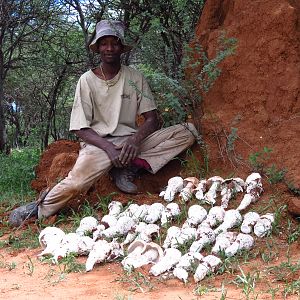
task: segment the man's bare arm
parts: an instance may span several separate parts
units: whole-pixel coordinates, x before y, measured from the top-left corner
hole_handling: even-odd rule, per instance
[[[113,143],[110,142],[98,135],[93,129],[89,128],[83,128],[83,129],[71,131],[73,132],[81,139],[88,144],[91,144],[105,151],[109,157],[115,167],[122,167],[122,165],[119,159],[120,152]]]
[[[153,110],[142,114],[145,120],[143,124],[139,127],[136,133],[128,138],[119,148],[122,149],[119,158],[120,162],[121,160],[122,165],[126,165],[130,163],[134,158],[136,158],[140,151],[140,145],[143,140],[148,136],[155,131],[159,129],[160,126],[159,123],[158,117],[157,110]]]

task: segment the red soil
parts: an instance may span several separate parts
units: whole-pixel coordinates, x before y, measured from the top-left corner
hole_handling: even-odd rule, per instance
[[[233,174],[243,178],[251,172],[248,161],[249,154],[262,151],[264,146],[272,149],[270,159],[266,161],[267,166],[274,164],[279,168],[285,168],[287,180],[293,182],[295,187],[300,188],[300,174],[299,170],[300,152],[300,43],[300,2],[296,0],[271,0],[267,1],[255,0],[245,2],[245,0],[207,0],[203,13],[196,29],[196,35],[210,58],[214,56],[218,37],[224,30],[227,37],[235,37],[238,41],[235,55],[226,58],[221,65],[222,72],[211,90],[205,95],[202,108],[195,112],[195,116],[204,114],[201,119],[194,119],[209,149],[210,175],[219,175],[226,177]],[[65,282],[55,283],[59,288],[59,294],[55,286],[51,286],[41,279],[48,271],[39,266],[31,281],[21,272],[22,281],[17,270],[5,271],[5,279],[1,279],[0,284],[1,291],[6,299],[24,299],[28,297],[35,299],[42,297],[60,299],[64,298],[75,299],[84,297],[90,299],[113,299],[115,294],[127,295],[126,284],[111,282],[121,274],[119,265],[110,264],[97,267],[94,272],[87,274],[71,274]],[[57,141],[49,146],[42,156],[37,170],[37,178],[32,183],[32,187],[38,192],[47,186],[51,186],[66,175],[76,160],[80,144],[69,141]],[[118,195],[118,200],[125,202],[131,199],[138,203],[150,203],[158,200],[157,192],[166,185],[168,178],[181,173],[180,161],[174,161],[163,169],[156,175],[146,175],[137,181],[141,193],[135,196]],[[168,281],[158,285],[158,289],[145,295],[133,294],[134,299],[197,299],[192,293],[192,285],[185,286],[177,281]],[[117,190],[108,178],[104,178],[93,186],[87,195],[91,202],[98,200],[97,194],[106,195]],[[292,203],[289,208],[300,209],[299,198],[290,193],[286,185],[282,184],[276,187],[276,193],[281,195],[276,204],[276,208],[286,203]],[[273,263],[278,263],[285,254],[286,248],[286,233],[282,232],[276,241],[281,249]],[[237,128],[238,137],[234,142],[234,152],[226,149],[227,139],[232,127]],[[266,205],[275,190],[264,178],[265,193],[263,202],[255,206]],[[232,299],[241,299],[241,291],[230,285],[227,295]],[[27,261],[26,255],[35,255],[34,251],[27,251],[15,258],[5,257],[9,260]],[[299,244],[294,242],[291,255],[292,260],[299,261]],[[206,294],[205,299],[220,299],[221,292]],[[193,146],[193,153],[202,161],[203,157],[198,146]],[[244,267],[249,270],[263,263],[257,260]],[[221,276],[217,282],[210,280],[204,282],[220,288]],[[270,284],[276,279],[269,274],[266,279]],[[260,252],[266,245],[262,242],[256,246]],[[25,289],[13,289],[13,284],[23,285]],[[262,295],[259,299],[271,299],[270,293]],[[266,288],[263,284],[257,288],[262,290]],[[276,299],[281,299],[281,295],[276,294]]]

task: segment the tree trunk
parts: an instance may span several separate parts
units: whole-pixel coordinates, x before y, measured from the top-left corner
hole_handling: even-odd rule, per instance
[[[3,86],[4,82],[4,76],[3,57],[3,53],[1,49],[0,50],[0,152],[4,152],[5,150],[6,145],[7,141],[6,130],[4,114],[4,90]]]
[[[43,145],[44,149],[48,146],[51,124],[56,112],[56,108],[58,93],[61,84],[62,84],[64,77],[65,74],[67,70],[67,64],[66,64],[61,71],[54,86],[52,91],[51,91],[49,99],[50,105],[50,106],[47,119],[47,123],[45,132],[43,140]]]

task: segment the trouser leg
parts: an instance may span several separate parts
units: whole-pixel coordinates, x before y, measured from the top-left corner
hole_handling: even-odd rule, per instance
[[[51,216],[66,206],[69,200],[82,193],[88,190],[94,182],[98,180],[101,176],[107,173],[112,166],[110,159],[104,151],[92,145],[87,145],[81,149],[75,165],[66,178],[52,188],[43,201],[39,206],[38,217],[46,217]],[[139,157],[146,160],[152,168],[151,172],[155,173],[177,155],[183,151],[194,143],[197,132],[195,128],[192,124],[188,123],[184,125],[176,125],[156,131],[147,137],[141,144],[141,153]],[[112,140],[116,145],[120,144],[127,137],[123,137]]]
[[[140,158],[145,159],[149,163],[154,174],[161,168],[165,165],[177,155],[186,149],[194,143],[195,138],[198,134],[193,124],[187,123],[182,125],[181,124],[161,129],[155,132],[150,135],[142,142]]]
[[[111,162],[106,153],[102,150],[92,145],[85,145],[80,151],[76,163],[66,178],[56,185],[52,189],[47,195],[43,202],[39,206],[38,217],[47,217],[54,214],[67,205],[68,201],[81,193],[86,192],[98,178],[108,172],[111,167]]]

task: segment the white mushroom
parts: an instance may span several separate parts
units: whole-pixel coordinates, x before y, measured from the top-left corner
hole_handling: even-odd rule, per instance
[[[159,229],[160,231],[160,227],[158,225],[154,224],[147,224],[143,229],[139,228],[140,229],[137,229],[138,234],[138,238],[145,241],[146,242],[150,242],[154,239],[160,236]]]
[[[60,228],[54,227],[47,227],[41,231],[39,235],[39,242],[41,246],[44,249],[38,256],[48,255],[53,253],[55,249],[57,249],[62,241],[65,235],[65,234]]]
[[[253,229],[253,228],[257,221],[260,217],[258,213],[254,212],[249,212],[244,215],[244,219],[241,226],[241,232],[247,234],[251,233]]]
[[[180,192],[183,188],[183,178],[179,176],[174,176],[176,177],[173,177],[168,180],[168,184],[166,190],[163,194],[164,200],[168,202],[170,202],[174,200],[176,193]],[[163,193],[159,194],[162,195],[162,194]]]
[[[188,242],[188,241],[195,240],[196,236],[196,232],[197,232],[196,228],[186,227],[181,229],[180,234],[179,236],[172,239],[171,243],[171,247],[174,248],[178,248],[179,246],[184,244]]]
[[[189,225],[190,226],[195,227],[199,225],[206,217],[207,216],[207,212],[202,206],[198,205],[193,205],[189,208],[188,213],[188,217],[186,221]]]
[[[93,240],[96,241],[97,239],[102,237],[103,235],[102,233],[106,228],[104,224],[99,224],[96,229],[93,233]]]
[[[129,205],[123,212],[118,215],[118,219],[122,217],[128,217],[132,218],[136,216],[135,215],[139,208],[139,205],[134,203],[133,203]]]
[[[134,213],[133,217],[139,220],[143,220],[148,213],[150,206],[151,205],[145,204],[141,205],[140,205]]]
[[[215,234],[213,230],[209,226],[203,225],[202,224],[197,228],[196,235],[196,239],[192,244],[190,247],[189,251],[192,252],[200,252],[204,246],[208,244],[212,244],[215,240]]]
[[[188,177],[183,180],[183,188],[180,192],[180,193],[179,197],[185,201],[186,202],[190,200],[192,198],[194,189],[198,186],[199,182],[199,180],[195,177]]]
[[[52,254],[53,256],[52,261],[55,263],[57,263],[59,259],[66,257],[67,255],[71,253],[75,253],[78,254],[79,252],[79,242],[81,238],[82,237],[75,233],[70,233],[66,234],[60,244],[54,251]]]
[[[229,247],[225,249],[225,255],[230,257],[235,255],[239,250],[244,250],[244,249],[248,250],[252,248],[254,244],[254,240],[252,236],[248,234],[239,233],[236,239]]]
[[[175,239],[180,235],[181,231],[182,230],[178,227],[176,226],[172,226],[168,228],[166,237],[163,244],[163,248],[165,248],[165,249],[170,247],[173,240],[174,239]]]
[[[266,213],[268,214],[263,215],[259,218],[254,226],[254,231],[255,235],[259,237],[263,237],[270,233],[272,228],[272,224],[274,223],[274,214],[270,213]]]
[[[96,263],[100,263],[106,260],[112,249],[111,250],[111,246],[107,241],[103,240],[99,240],[95,242],[88,256],[86,263],[86,272],[91,271]]]
[[[185,283],[186,283],[189,275],[188,271],[183,268],[179,267],[175,267],[175,269],[173,271],[173,275],[177,278]]]
[[[109,211],[109,215],[116,217],[118,217],[118,215],[122,212],[123,208],[123,206],[121,202],[117,201],[111,201],[108,206]]]
[[[141,255],[144,251],[146,247],[147,242],[140,240],[135,240],[135,241],[131,243],[128,247],[127,251],[128,255],[137,256],[137,255]]]
[[[161,218],[162,212],[165,208],[163,204],[159,203],[153,203],[149,208],[147,213],[144,218],[144,221],[147,223],[154,223],[158,221]]]
[[[178,204],[176,203],[169,203],[162,212],[161,215],[161,224],[162,226],[166,224],[172,219],[180,214],[180,209]]]
[[[182,268],[186,270],[191,270],[192,266],[196,260],[197,261],[200,262],[204,258],[202,254],[195,252],[188,252],[182,256],[181,257],[178,263],[177,265],[176,263],[176,267]]]
[[[101,220],[101,224],[103,224],[106,228],[110,227],[114,227],[117,223],[118,219],[113,215],[104,215]]]
[[[204,225],[206,224],[212,228],[221,223],[224,221],[225,211],[225,210],[223,207],[219,206],[215,206],[210,209],[208,214],[206,218],[202,223]]]
[[[120,256],[123,256],[124,254],[122,246],[118,243],[114,241],[113,240],[110,244],[105,240],[97,240],[99,241],[95,242],[88,256],[86,263],[86,272],[91,271],[96,263],[100,263],[105,261],[109,261],[114,259]]]
[[[86,255],[87,254],[91,251],[93,246],[95,242],[93,239],[87,236],[81,236],[78,242],[78,254],[82,255]]]
[[[220,226],[215,229],[215,232],[217,235],[223,231],[224,232],[231,228],[236,227],[240,225],[242,221],[242,217],[239,211],[232,209],[225,212],[224,220],[222,224],[220,224]]]
[[[241,202],[237,208],[238,211],[241,211],[247,208],[251,203],[255,202],[257,198],[254,195],[250,194],[245,194]]]
[[[223,208],[227,208],[229,203],[229,202],[234,195],[239,192],[243,192],[245,186],[245,182],[240,178],[230,178],[223,181],[221,193],[222,198],[221,199],[221,205]]]
[[[259,196],[263,191],[261,175],[258,173],[252,173],[247,177],[246,181],[245,181],[247,185],[246,189],[246,193],[254,195],[257,199]]]
[[[80,224],[76,231],[77,234],[82,236],[87,234],[87,233],[95,231],[97,227],[98,223],[97,219],[91,216],[87,216],[89,217],[84,217],[80,222]]]
[[[194,279],[196,283],[200,281],[210,272],[214,272],[216,268],[220,265],[222,261],[217,257],[213,255],[209,255],[205,257],[204,256],[203,260],[198,266],[196,270],[194,275]]]
[[[204,201],[208,203],[209,204],[214,205],[216,201],[217,193],[219,191],[221,191],[222,181],[223,183],[223,178],[218,176],[213,176],[215,177],[212,177],[207,180],[207,184],[211,184],[211,185],[208,191],[204,196]]]
[[[204,200],[204,193],[206,192],[207,188],[207,181],[205,180],[200,180],[200,181],[197,186],[195,190],[196,191],[195,195],[196,199],[200,200],[200,201]]]
[[[155,276],[157,276],[163,273],[172,269],[179,261],[181,257],[182,256],[180,251],[176,249],[172,248],[168,248],[164,250],[164,255],[156,264],[152,266],[149,272],[151,274]]]
[[[123,245],[114,240],[110,243],[111,249],[111,250],[107,258],[107,262],[108,261],[114,260],[119,257],[124,256],[124,252]]]
[[[183,255],[180,259],[178,263],[173,271],[173,275],[186,283],[188,278],[188,271],[191,271],[194,265],[198,264],[203,260],[204,256],[198,252],[187,252],[187,253]]]
[[[226,249],[231,246],[231,244],[235,241],[238,234],[239,233],[233,232],[221,232],[216,238],[215,244],[212,249],[212,253],[217,254],[220,252],[225,251],[225,249]]]
[[[143,242],[145,241],[135,240],[128,248],[128,256],[123,259],[122,264],[125,269],[137,268],[150,263],[156,263],[161,259],[163,255],[163,251],[160,246],[152,242],[148,243]]]
[[[115,226],[111,227],[108,228],[101,232],[102,236],[104,236],[108,238],[112,238],[116,236],[124,236],[130,231],[135,228],[136,223],[135,222],[131,217],[127,216],[123,216],[119,218]]]

